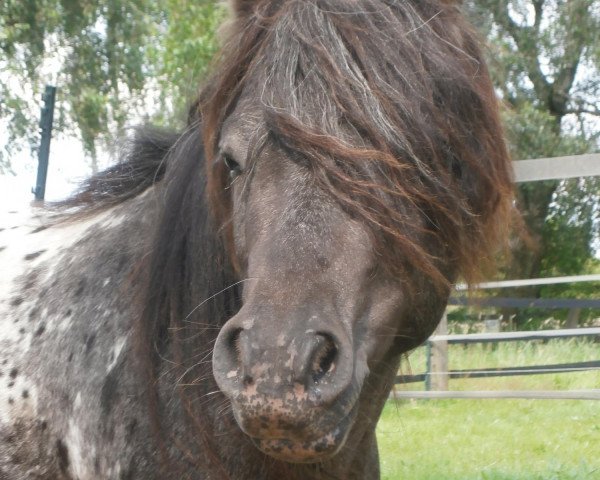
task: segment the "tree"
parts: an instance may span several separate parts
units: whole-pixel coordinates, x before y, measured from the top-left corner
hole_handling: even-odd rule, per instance
[[[514,159],[549,157],[598,151],[600,110],[600,5],[595,0],[466,0],[464,6],[488,40],[490,69],[498,91],[506,107],[505,122]],[[536,243],[535,249],[521,240],[515,243],[505,276],[512,278],[531,278],[541,276],[576,274],[593,264],[593,241],[598,238],[600,191],[600,183],[597,178],[581,180],[537,182],[520,185],[518,191],[520,209],[529,233]],[[539,296],[544,290],[540,288],[526,288],[518,293],[523,296]],[[556,295],[562,288],[554,287],[551,292]]]
[[[191,85],[196,85],[216,47],[214,31],[224,12],[212,1],[180,2],[169,0],[4,0],[0,5],[0,122],[7,125],[8,143],[0,152],[0,169],[8,167],[10,154],[27,145],[34,149],[38,142],[36,127],[40,106],[34,101],[39,97],[45,83],[52,82],[58,85],[56,132],[77,131],[94,167],[98,144],[111,149],[110,139],[115,138],[132,115],[143,118],[156,114],[163,123],[171,123],[192,89]]]
[[[164,32],[158,45],[151,51],[150,62],[155,66],[157,74],[156,80],[158,89],[161,93],[160,110],[153,120],[166,124],[183,119],[190,101],[196,95],[201,81],[207,73],[212,59],[218,48],[218,44],[216,32],[226,16],[226,10],[213,1],[182,2],[178,0],[163,0],[160,25]]]

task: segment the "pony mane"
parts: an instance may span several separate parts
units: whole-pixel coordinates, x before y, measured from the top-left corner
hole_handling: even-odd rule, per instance
[[[177,132],[150,126],[136,128],[132,137],[126,140],[121,149],[118,163],[96,174],[84,181],[78,190],[67,200],[50,203],[49,208],[66,209],[75,209],[78,214],[87,215],[116,206],[145,192],[148,188],[162,180],[166,171],[168,154],[177,142],[181,135]]]
[[[207,459],[209,466],[218,478],[229,478],[210,436],[211,428],[210,422],[202,413],[203,405],[191,400],[185,387],[178,384],[193,385],[196,392],[215,390],[210,359],[213,343],[220,328],[239,308],[239,289],[216,224],[206,201],[206,177],[204,173],[204,156],[200,122],[197,116],[173,144],[164,160],[166,168],[159,190],[161,207],[150,239],[149,254],[140,266],[139,281],[136,290],[139,309],[135,327],[136,348],[147,384],[152,386],[149,390],[150,412],[166,469],[176,468],[178,464],[172,462],[174,453],[167,448],[167,435],[179,453],[193,451]],[[181,438],[174,438],[163,420],[156,384],[165,355],[169,357],[182,407],[191,420],[191,428],[194,432],[186,442]]]
[[[503,137],[494,90],[480,51],[478,38],[453,3],[430,0],[392,2],[384,0],[341,1],[337,0],[274,1],[259,0],[239,2],[237,19],[228,27],[229,36],[211,81],[202,93],[199,104],[203,121],[211,203],[220,222],[227,227],[231,206],[226,193],[227,173],[219,161],[218,142],[223,123],[244,93],[259,98],[259,111],[253,112],[262,119],[262,129],[294,158],[302,160],[322,186],[344,209],[369,227],[378,252],[398,276],[411,267],[422,271],[439,286],[453,282],[456,270],[468,281],[477,278],[485,259],[492,259],[496,248],[505,235],[512,206],[512,167]]]
[[[120,163],[90,178],[76,194],[68,200],[50,206],[66,213],[65,220],[77,219],[126,203],[153,187],[155,201],[150,201],[148,207],[152,221],[147,232],[140,232],[141,255],[123,286],[132,299],[133,327],[132,336],[137,368],[147,390],[149,418],[162,459],[161,466],[166,472],[183,466],[182,455],[198,459],[204,456],[216,478],[229,478],[211,440],[211,425],[197,410],[203,404],[193,403],[180,383],[193,384],[200,378],[206,381],[204,387],[214,390],[210,361],[199,362],[197,358],[208,356],[219,329],[239,308],[239,290],[218,229],[206,200],[206,181],[200,119],[195,115],[190,115],[186,131],[176,132],[150,127],[139,128],[124,148]],[[169,373],[173,374],[182,407],[191,420],[191,430],[195,433],[185,440],[174,437],[161,406],[159,381],[166,356]],[[191,369],[188,359],[193,359]]]

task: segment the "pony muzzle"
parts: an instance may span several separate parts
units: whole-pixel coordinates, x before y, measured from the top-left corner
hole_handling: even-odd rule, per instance
[[[353,360],[350,342],[343,341],[337,332],[307,328],[287,334],[271,329],[269,333],[257,327],[255,323],[242,320],[238,315],[230,320],[222,329],[217,339],[213,354],[213,372],[219,387],[230,400],[233,412],[238,424],[260,450],[276,458],[293,462],[313,462],[336,453],[343,444],[353,420],[351,413],[354,409]]]

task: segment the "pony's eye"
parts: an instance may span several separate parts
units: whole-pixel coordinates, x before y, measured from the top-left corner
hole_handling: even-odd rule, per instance
[[[241,174],[242,170],[240,164],[229,155],[225,154],[223,156],[223,161],[229,172],[230,179],[233,179]]]

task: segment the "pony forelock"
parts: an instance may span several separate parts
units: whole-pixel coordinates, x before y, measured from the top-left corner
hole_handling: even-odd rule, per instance
[[[491,259],[506,230],[512,202],[512,171],[499,119],[497,102],[476,35],[451,3],[428,0],[415,2],[309,0],[281,2],[264,1],[235,2],[245,10],[234,22],[210,87],[203,90],[201,102],[211,198],[217,214],[225,224],[229,213],[229,200],[223,189],[227,178],[215,161],[221,126],[244,94],[256,97],[259,118],[271,137],[295,156],[302,156],[322,186],[344,209],[370,227],[378,252],[390,260],[384,263],[401,275],[410,267],[424,272],[438,285],[450,283],[458,270],[467,280],[476,279],[486,259]]]

